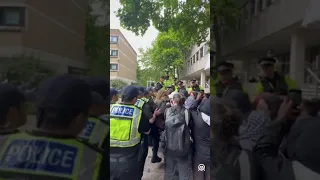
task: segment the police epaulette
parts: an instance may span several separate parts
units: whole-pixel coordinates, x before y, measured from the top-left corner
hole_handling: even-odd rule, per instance
[[[77,141],[87,146],[97,152],[101,154],[103,154],[104,150],[92,144],[91,144],[88,142],[84,140],[77,138],[76,139]]]

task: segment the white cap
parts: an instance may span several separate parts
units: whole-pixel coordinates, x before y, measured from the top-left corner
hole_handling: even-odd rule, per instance
[[[176,94],[178,94],[178,92],[172,92],[168,97],[171,99],[173,99],[173,96]]]

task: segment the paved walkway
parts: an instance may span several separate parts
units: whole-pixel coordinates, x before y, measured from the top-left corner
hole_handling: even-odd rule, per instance
[[[149,147],[148,154],[145,165],[144,173],[142,179],[143,180],[162,180],[164,179],[163,174],[164,176],[164,169],[163,154],[159,152],[158,155],[162,158],[162,162],[158,163],[151,163],[152,153],[152,147]]]

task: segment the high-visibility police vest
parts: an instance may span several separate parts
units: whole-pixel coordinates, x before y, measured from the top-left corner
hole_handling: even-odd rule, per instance
[[[137,100],[134,106],[135,106],[142,110],[144,105],[146,102],[145,101],[141,99],[137,99]]]
[[[28,133],[19,133],[17,134],[10,135],[1,138],[0,165],[0,179],[41,179],[74,180],[86,179],[87,180],[96,180],[98,177],[102,156],[101,152],[96,151],[93,147],[87,145],[75,139],[52,138],[41,136],[35,136]]]
[[[150,102],[149,101],[149,99],[148,99],[144,97],[145,98],[140,99],[146,103]]]
[[[110,111],[110,147],[122,147],[120,148],[132,147],[140,143],[141,137],[140,132],[139,134],[138,129],[142,113],[142,110],[133,105],[132,105],[115,104],[111,106]]]
[[[198,85],[194,86],[193,86],[189,88],[188,89],[188,93],[192,92],[193,91],[200,92],[198,91],[204,90],[202,86]]]
[[[89,119],[88,119],[85,127],[78,137],[82,140],[86,141],[91,144],[96,146],[101,147],[106,137],[109,132],[109,125],[107,125],[107,120],[101,119],[103,118],[89,117]]]

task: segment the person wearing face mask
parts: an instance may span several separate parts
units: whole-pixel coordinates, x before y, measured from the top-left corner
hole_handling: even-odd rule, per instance
[[[40,86],[38,93],[37,120],[37,125],[36,129],[21,133],[14,134],[2,139],[0,143],[1,149],[0,179],[25,179],[26,177],[30,179],[74,179],[81,180],[98,179],[100,168],[105,169],[101,165],[102,154],[100,149],[85,142],[80,141],[76,138],[85,126],[89,113],[89,109],[92,99],[92,92],[90,87],[83,79],[69,75],[60,75],[52,78]]]
[[[213,88],[211,88],[211,94],[218,96],[216,97],[221,97],[225,96],[225,95],[229,89],[233,89],[240,90],[246,92],[243,88],[242,84],[238,78],[233,76],[233,74],[234,64],[229,62],[223,61],[217,65],[218,77],[218,79],[214,84]]]
[[[26,109],[26,99],[23,93],[13,86],[8,84],[0,84],[0,137],[2,133],[3,135],[18,132],[19,132],[18,128],[25,124],[27,120]]]
[[[89,117],[85,127],[78,137],[82,140],[86,141],[91,144],[104,149],[109,148],[109,136],[108,138],[110,124],[108,116],[109,112],[109,100],[108,96],[109,82],[101,78],[95,77],[90,77],[86,79],[86,81],[92,89],[92,102],[89,113]]]
[[[296,89],[296,85],[294,81],[288,76],[281,75],[280,73],[275,70],[275,65],[276,61],[274,58],[268,57],[266,58],[261,58],[258,62],[263,72],[262,76],[259,77],[259,80],[256,86],[256,93],[257,95],[263,92],[266,92],[279,95],[287,95],[290,89]]]

